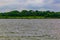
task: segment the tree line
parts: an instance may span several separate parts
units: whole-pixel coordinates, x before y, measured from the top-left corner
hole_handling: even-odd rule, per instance
[[[36,11],[30,10],[28,12],[27,10],[17,11],[18,10],[10,11],[10,12],[4,12],[4,13],[0,13],[0,18],[6,17],[5,18],[8,18],[8,17],[26,17],[27,18],[27,17],[37,17],[38,18],[38,17],[43,17],[43,18],[60,18],[60,12],[54,12],[54,11],[38,11],[37,9]],[[37,16],[39,16],[37,17]]]

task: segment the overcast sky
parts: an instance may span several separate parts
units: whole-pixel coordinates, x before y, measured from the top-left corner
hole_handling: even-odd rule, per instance
[[[44,11],[45,10],[56,11],[60,11],[60,0],[0,0],[0,12],[10,11],[15,10],[20,10],[18,11],[23,10],[40,10]]]

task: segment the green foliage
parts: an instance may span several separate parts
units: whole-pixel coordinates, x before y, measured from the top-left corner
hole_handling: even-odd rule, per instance
[[[24,18],[28,19],[26,18],[31,19],[31,18],[34,19],[37,18],[35,19],[46,18],[60,18],[60,12],[55,12],[51,11],[53,12],[47,11],[40,11],[36,10],[36,11],[31,10],[27,11],[28,10],[23,10],[20,12],[16,10],[12,11],[3,13],[0,13],[0,18],[3,18],[1,19],[6,18],[12,18],[10,19],[15,18]]]

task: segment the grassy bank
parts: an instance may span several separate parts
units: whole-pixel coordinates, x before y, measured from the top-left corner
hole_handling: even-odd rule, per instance
[[[6,16],[1,16],[0,19],[44,19],[44,17],[40,16],[24,16],[20,17],[16,16],[18,17],[14,16],[16,17]]]

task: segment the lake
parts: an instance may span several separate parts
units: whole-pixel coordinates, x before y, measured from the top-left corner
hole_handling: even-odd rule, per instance
[[[0,40],[59,40],[60,38],[60,19],[0,19]]]

